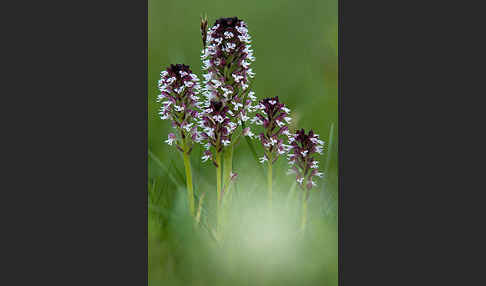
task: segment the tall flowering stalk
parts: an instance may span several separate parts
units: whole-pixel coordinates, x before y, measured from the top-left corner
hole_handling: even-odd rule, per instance
[[[201,134],[201,140],[206,148],[203,161],[211,159],[216,166],[217,178],[218,207],[221,203],[223,190],[222,185],[228,185],[233,177],[232,164],[233,149],[240,135],[251,134],[248,129],[244,129],[245,122],[249,119],[249,115],[252,111],[252,103],[256,98],[249,88],[249,79],[255,76],[249,64],[255,60],[250,43],[250,36],[245,22],[234,16],[233,18],[219,18],[212,27],[206,31],[207,19],[202,19],[201,26],[203,45],[202,56],[204,75],[204,91],[205,99],[203,113],[200,122],[200,126],[203,130]],[[224,162],[223,178],[221,178],[222,164],[221,159],[222,153]],[[242,126],[241,132],[236,133],[238,126]]]
[[[266,98],[260,101],[256,108],[258,110],[251,122],[257,125],[263,125],[264,131],[258,135],[264,150],[264,156],[260,158],[260,163],[268,162],[267,185],[270,206],[272,201],[272,187],[273,183],[272,178],[272,167],[279,156],[286,153],[288,146],[284,144],[284,139],[291,134],[287,125],[292,120],[289,116],[290,110],[284,104],[280,102],[278,97]]]
[[[200,115],[198,111],[200,104],[198,95],[200,91],[199,78],[190,70],[189,66],[180,64],[171,65],[165,70],[161,72],[161,78],[159,81],[158,86],[161,93],[158,97],[158,101],[162,103],[160,114],[161,119],[166,120],[171,120],[172,126],[175,130],[175,133],[169,133],[168,138],[165,142],[169,145],[174,145],[182,154],[185,167],[187,192],[190,213],[194,216],[195,212],[191,165],[189,156],[193,146],[193,142],[197,142],[199,138],[196,125],[199,119]]]
[[[306,134],[305,129],[295,131],[297,132],[289,136],[290,147],[289,147],[290,151],[288,155],[289,163],[291,167],[290,172],[296,174],[296,181],[304,192],[302,196],[302,217],[301,226],[304,230],[307,222],[307,202],[309,197],[310,191],[316,184],[313,180],[315,176],[320,178],[324,175],[317,169],[319,168],[317,159],[315,158],[317,154],[322,154],[324,142],[319,139],[319,135],[310,130],[308,134]]]

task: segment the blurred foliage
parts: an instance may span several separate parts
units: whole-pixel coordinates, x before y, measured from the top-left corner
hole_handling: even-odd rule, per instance
[[[243,1],[149,0],[148,87],[149,209],[149,285],[337,285],[337,161],[338,100],[337,93],[338,67],[338,52],[337,39],[338,19],[337,0],[249,0]],[[315,130],[326,143],[325,154],[319,158],[322,171],[328,165],[326,180],[319,182],[319,190],[312,190],[311,203],[314,213],[314,221],[299,253],[292,249],[288,249],[295,257],[295,270],[285,274],[276,267],[267,276],[258,274],[242,264],[241,259],[234,259],[232,265],[238,269],[217,269],[218,263],[212,263],[210,253],[211,238],[193,230],[184,212],[184,170],[180,154],[173,148],[164,143],[170,128],[169,122],[158,119],[159,105],[155,100],[158,94],[157,83],[160,72],[173,62],[189,64],[193,72],[202,78],[200,57],[202,47],[199,26],[199,16],[206,12],[211,26],[217,18],[237,16],[248,24],[256,59],[252,67],[256,75],[252,82],[252,89],[258,98],[277,96],[292,109],[293,123],[295,127]],[[239,175],[235,192],[252,196],[265,192],[264,167],[254,161],[247,144],[243,141],[235,150],[233,168]],[[196,197],[206,192],[204,214],[211,223],[215,189],[214,167],[209,163],[201,163],[201,149],[195,148],[191,155]],[[294,178],[286,175],[286,160],[281,158],[274,169],[275,180],[280,187],[275,189],[283,199],[287,197]],[[329,145],[331,125],[334,125],[331,145]],[[297,188],[293,199],[298,200],[299,193]],[[255,143],[255,150],[261,151]]]

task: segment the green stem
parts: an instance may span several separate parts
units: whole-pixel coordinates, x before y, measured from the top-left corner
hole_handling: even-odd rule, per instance
[[[195,213],[194,199],[194,195],[192,179],[192,175],[190,159],[188,152],[187,154],[188,149],[186,144],[184,141],[184,148],[183,157],[186,175],[186,180],[187,192],[189,207],[190,213],[193,217]]]
[[[222,182],[221,175],[221,168],[222,170],[221,161],[221,152],[216,152],[216,156],[215,160],[217,165],[216,170],[217,191],[217,197],[218,207],[219,207],[221,200],[221,195],[222,187],[221,180]]]
[[[216,152],[216,158],[215,158],[217,166],[216,169],[217,192],[217,229],[219,229],[219,226],[221,222],[221,217],[220,219],[221,213],[221,193],[222,189],[221,182],[221,171],[222,167],[221,162],[221,152]]]
[[[223,169],[223,182],[225,189],[225,193],[229,193],[230,188],[231,184],[230,184],[232,169],[232,168],[233,146],[230,146],[225,149],[223,156],[224,156],[223,161],[224,166]]]
[[[273,188],[272,179],[272,164],[269,159],[268,164],[267,181],[267,185],[269,200],[269,204],[271,208],[272,206],[272,186]]]
[[[306,193],[304,192],[302,196],[302,217],[301,226],[302,230],[306,230],[305,229],[307,222],[307,204]]]
[[[306,227],[307,221],[307,199],[309,190],[306,189],[307,179],[305,179],[303,183],[303,187],[304,191],[302,193],[302,214],[301,229],[304,231]]]

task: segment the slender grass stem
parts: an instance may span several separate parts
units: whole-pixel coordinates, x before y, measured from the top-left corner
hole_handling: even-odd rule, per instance
[[[186,182],[188,201],[190,213],[193,217],[195,214],[194,195],[192,179],[192,175],[190,159],[188,152],[188,148],[186,142],[184,142],[184,148],[183,157],[185,169],[186,177]]]

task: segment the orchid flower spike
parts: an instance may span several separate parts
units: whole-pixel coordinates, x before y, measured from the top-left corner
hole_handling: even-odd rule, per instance
[[[289,152],[288,157],[291,168],[291,173],[295,173],[296,177],[296,180],[302,188],[306,187],[308,191],[317,184],[312,180],[316,177],[322,177],[323,173],[319,172],[319,163],[315,157],[318,154],[322,154],[324,142],[319,139],[319,135],[310,130],[308,134],[306,134],[304,129],[295,131],[297,132],[289,136],[289,142],[291,142],[290,149],[293,152]]]
[[[156,101],[163,103],[159,114],[161,119],[166,120],[170,120],[176,133],[170,133],[166,142],[170,145],[174,144],[181,152],[190,152],[190,148],[186,143],[198,142],[199,135],[197,129],[197,123],[200,117],[200,100],[198,96],[200,92],[200,86],[198,77],[190,70],[189,66],[182,64],[172,64],[165,70],[161,72],[161,78],[158,83],[160,93]],[[187,146],[185,151],[184,146]],[[185,140],[189,138],[192,140]]]
[[[258,135],[265,152],[260,162],[262,163],[268,160],[273,164],[278,159],[279,155],[286,154],[290,146],[283,143],[285,142],[290,134],[288,124],[292,120],[289,116],[290,111],[284,104],[280,102],[278,97],[266,98],[260,101],[256,107],[257,111],[255,117],[250,121],[255,124],[263,126],[264,131]]]
[[[236,17],[232,18],[219,18],[214,24],[206,33],[203,33],[204,48],[201,57],[203,61],[204,78],[203,82],[204,84],[203,93],[205,97],[203,113],[208,117],[213,112],[214,102],[221,102],[222,106],[225,110],[226,117],[231,122],[224,142],[225,146],[232,143],[232,134],[236,127],[243,125],[250,118],[250,114],[253,110],[252,104],[256,99],[253,92],[249,90],[249,79],[255,76],[249,64],[255,60],[251,46],[251,38],[248,32],[246,23]],[[250,131],[245,134],[252,134]]]

